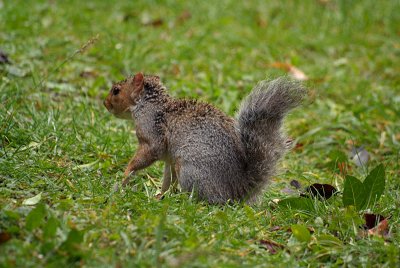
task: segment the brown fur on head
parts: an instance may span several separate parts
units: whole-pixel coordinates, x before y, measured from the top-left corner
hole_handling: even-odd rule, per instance
[[[134,105],[137,99],[142,91],[144,84],[144,77],[142,73],[137,73],[135,76],[114,84],[104,102],[104,104],[108,111],[118,118],[127,119],[132,119],[131,114],[130,107]]]

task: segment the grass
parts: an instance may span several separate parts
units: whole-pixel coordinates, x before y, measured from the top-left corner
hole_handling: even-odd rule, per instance
[[[400,203],[400,94],[399,60],[400,52],[400,6],[398,1],[243,1],[122,1],[112,4],[106,1],[0,1],[0,23],[1,50],[9,55],[12,65],[0,64],[0,133],[1,137],[0,156],[0,267],[58,266],[114,267],[294,267],[299,266],[398,267],[400,263],[399,207]],[[187,193],[169,194],[161,201],[155,200],[162,174],[162,164],[158,163],[140,173],[134,180],[131,188],[122,192],[112,192],[114,182],[122,180],[122,172],[137,146],[131,123],[113,118],[101,104],[112,83],[138,71],[160,75],[174,96],[196,98],[210,102],[232,115],[242,99],[259,80],[284,75],[286,71],[271,67],[278,62],[290,63],[303,71],[310,79],[306,83],[310,90],[309,101],[286,120],[287,131],[300,145],[285,157],[279,172],[263,196],[261,204],[250,207],[242,204],[213,206],[191,199]],[[379,162],[386,166],[386,189],[380,200],[370,211],[389,216],[389,237],[360,236],[361,213],[342,206],[340,195],[324,202],[314,201],[312,211],[300,211],[276,206],[272,200],[292,196],[284,191],[294,178],[305,187],[312,183],[331,183],[342,191],[344,178],[330,164],[338,154],[347,155],[353,145],[365,147],[371,156],[367,166],[360,168],[349,161],[349,173],[363,179]],[[314,229],[310,242],[301,242],[288,231],[295,223]],[[260,244],[260,240],[272,240],[285,247],[272,254]],[[21,203],[41,192],[39,204],[29,206]],[[339,239],[327,242],[323,235]]]

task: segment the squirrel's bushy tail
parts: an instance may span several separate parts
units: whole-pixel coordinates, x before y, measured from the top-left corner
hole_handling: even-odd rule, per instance
[[[246,99],[242,103],[238,113],[237,122],[243,144],[246,150],[247,174],[249,182],[249,194],[248,198],[253,199],[263,188],[269,179],[273,174],[277,163],[287,149],[286,137],[281,128],[284,116],[293,108],[299,105],[306,93],[306,91],[299,82],[294,81],[287,78],[279,78],[272,81],[261,81],[257,85]]]

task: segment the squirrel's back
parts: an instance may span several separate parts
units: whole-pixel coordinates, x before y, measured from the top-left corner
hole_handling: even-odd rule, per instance
[[[245,171],[246,167],[245,154],[245,149],[240,139],[239,133],[235,128],[235,121],[218,109],[211,105],[206,103],[189,100],[172,100],[167,106],[166,125],[167,129],[166,134],[166,138],[168,145],[169,154],[173,160],[178,179],[181,186],[185,191],[192,191],[196,192],[199,198],[209,201],[211,203],[224,203],[229,200],[239,200],[246,195],[246,188]]]

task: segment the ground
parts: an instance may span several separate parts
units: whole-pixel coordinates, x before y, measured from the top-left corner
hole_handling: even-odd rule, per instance
[[[78,266],[93,267],[289,267],[302,266],[395,267],[400,265],[400,229],[399,225],[400,187],[400,64],[400,1],[335,1],[331,0],[279,1],[117,1],[0,1],[0,49],[3,54],[0,65],[0,267]],[[195,200],[186,193],[168,193],[162,201],[156,200],[162,174],[162,163],[157,163],[133,178],[129,189],[113,192],[114,184],[122,180],[122,172],[137,146],[132,122],[116,119],[107,112],[102,103],[112,83],[139,71],[160,75],[173,96],[195,98],[212,103],[233,117],[241,100],[258,81],[289,74],[303,80],[309,91],[307,101],[285,121],[285,129],[297,144],[280,163],[278,172],[263,195],[260,204],[250,206],[242,204],[213,206]],[[350,174],[361,180],[378,164],[385,166],[386,184],[382,197],[366,210],[344,205],[342,199],[345,175]],[[302,189],[313,183],[328,183],[340,190],[337,195],[325,201],[314,199],[307,209],[282,206],[276,201],[299,195],[298,191],[288,184],[295,179]],[[388,217],[385,232],[369,235],[361,228],[365,211]],[[358,165],[348,157],[352,149],[362,147],[369,160]]]

